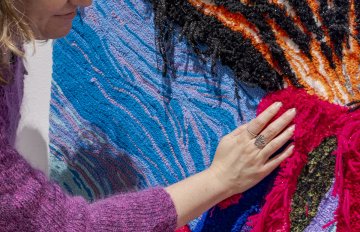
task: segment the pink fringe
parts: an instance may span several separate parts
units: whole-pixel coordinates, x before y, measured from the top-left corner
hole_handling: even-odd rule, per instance
[[[285,232],[290,231],[290,224],[291,200],[296,190],[297,184],[297,180],[304,166],[307,162],[307,155],[315,148],[326,138],[330,136],[337,136],[338,147],[334,154],[336,155],[335,180],[333,195],[339,197],[339,205],[336,214],[335,220],[330,222],[323,227],[325,228],[337,222],[337,232],[360,231],[360,110],[350,113],[347,108],[333,104],[320,100],[317,96],[308,94],[304,89],[289,88],[270,94],[263,99],[258,109],[258,114],[274,102],[280,101],[284,104],[278,115],[279,116],[288,109],[295,107],[297,110],[297,115],[294,120],[296,126],[296,130],[293,137],[295,146],[293,155],[281,164],[279,173],[275,180],[274,185],[272,189],[265,198],[265,202],[260,213],[249,217],[248,225],[252,227],[254,232]],[[232,199],[222,202],[219,206],[222,208],[226,208],[237,202]]]
[[[342,126],[338,133],[338,147],[337,152],[338,163],[336,173],[336,192],[339,196],[339,206],[336,213],[337,227],[337,232],[360,231],[360,156],[360,112],[358,109],[357,111],[343,115],[343,117],[336,122]]]
[[[249,217],[248,225],[252,227],[254,232],[286,232],[290,231],[290,221],[289,217],[291,210],[291,200],[296,189],[297,185],[297,180],[304,166],[307,162],[307,155],[315,148],[326,138],[330,136],[337,136],[338,147],[334,154],[336,155],[335,180],[333,195],[339,197],[339,204],[336,214],[335,220],[330,222],[323,226],[325,228],[337,222],[337,232],[356,232],[360,231],[360,110],[349,113],[347,108],[343,107],[320,100],[317,96],[309,95],[304,89],[289,88],[270,94],[263,99],[258,109],[258,114],[274,102],[280,101],[284,104],[278,115],[279,116],[288,109],[295,107],[297,110],[297,115],[293,121],[296,125],[296,129],[293,137],[295,146],[293,155],[283,162],[280,166],[280,170],[278,175],[275,179],[274,185],[272,189],[265,198],[265,202],[260,213]],[[219,203],[218,206],[223,209],[237,203],[242,196],[238,195]],[[188,231],[186,226],[183,231]]]
[[[329,222],[323,226],[321,227],[324,229],[326,229],[332,225],[337,221],[335,220],[333,220]]]

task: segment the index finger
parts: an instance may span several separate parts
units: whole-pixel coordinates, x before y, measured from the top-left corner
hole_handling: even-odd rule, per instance
[[[282,103],[280,102],[275,102],[259,115],[254,119],[248,123],[248,125],[247,129],[251,135],[258,135],[278,112],[280,109],[282,105]]]

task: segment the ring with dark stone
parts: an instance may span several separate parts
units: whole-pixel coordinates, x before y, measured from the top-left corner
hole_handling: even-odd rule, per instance
[[[254,143],[257,148],[262,149],[266,146],[266,139],[264,135],[258,135],[256,138]]]

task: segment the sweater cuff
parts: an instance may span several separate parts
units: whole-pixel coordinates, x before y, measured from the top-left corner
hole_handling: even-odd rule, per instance
[[[148,190],[132,193],[122,194],[98,201],[90,205],[90,218],[94,231],[112,231],[117,228],[115,231],[131,231],[136,232],[151,231],[172,232],[176,230],[177,216],[176,210],[170,195],[162,188],[153,188]]]

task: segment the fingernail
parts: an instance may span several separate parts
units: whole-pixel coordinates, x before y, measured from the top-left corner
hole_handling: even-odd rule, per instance
[[[293,152],[295,146],[293,145],[292,144],[289,148],[290,151]]]
[[[290,115],[291,114],[296,113],[296,108],[292,108],[287,111]]]
[[[294,124],[292,125],[288,128],[288,131],[292,133],[295,131],[295,124]]]
[[[282,105],[282,102],[277,102],[276,101],[275,106],[278,108],[282,107],[283,103]]]

